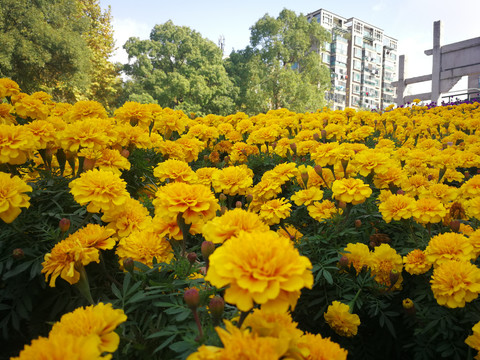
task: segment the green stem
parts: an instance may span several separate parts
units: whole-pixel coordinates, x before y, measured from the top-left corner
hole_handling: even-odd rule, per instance
[[[80,293],[81,293],[92,306],[94,303],[90,290],[90,288],[87,274],[85,269],[83,265],[79,264],[81,265],[76,269],[80,272],[80,277],[79,282],[75,284]]]
[[[349,312],[352,313],[353,313],[354,309],[355,303],[359,295],[362,290],[361,287],[357,292],[355,296],[349,304],[348,303],[349,308]]]
[[[241,328],[242,325],[244,321],[250,312],[251,311],[245,311],[247,312],[242,311],[240,315],[240,317],[239,321],[237,325],[237,328]]]

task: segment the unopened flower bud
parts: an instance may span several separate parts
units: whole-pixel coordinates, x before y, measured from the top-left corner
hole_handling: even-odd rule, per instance
[[[313,135],[313,139],[316,141],[319,141],[320,139],[320,137],[318,133],[314,133]]]
[[[246,195],[245,199],[248,205],[249,204],[253,201],[253,195],[251,194],[247,194],[249,195]]]
[[[427,181],[432,181],[433,179],[433,175],[431,174],[429,174],[427,178],[429,180]]]
[[[189,263],[193,265],[196,261],[197,260],[197,256],[195,252],[191,252],[187,254],[187,258],[189,262]]]
[[[228,209],[227,208],[226,206],[222,206],[221,205],[220,210],[221,215],[224,215]]]
[[[309,176],[307,172],[302,172],[301,174],[301,178],[306,188],[308,182]]]
[[[59,222],[59,227],[62,233],[64,233],[68,231],[70,227],[71,222],[70,221],[70,220],[66,218],[62,218]]]
[[[134,260],[130,257],[128,257],[123,260],[123,267],[126,271],[131,272],[134,270]]]
[[[470,178],[470,172],[469,171],[465,171],[464,176],[465,176],[465,180],[471,179]]]
[[[342,201],[338,201],[338,208],[340,208],[344,210],[346,209],[346,203]]]
[[[207,260],[212,253],[214,252],[215,248],[215,246],[213,242],[207,241],[203,241],[201,245],[201,252],[204,259]]]
[[[189,288],[191,289],[186,290],[184,294],[184,300],[188,307],[193,310],[197,308],[199,306],[200,302],[200,298],[198,289],[194,288]]]
[[[326,141],[327,135],[327,131],[323,129],[322,131],[321,129],[321,137],[324,142]]]
[[[390,280],[390,286],[392,286],[393,287],[397,282],[399,280],[400,274],[396,269],[392,269],[389,276]]]
[[[415,305],[411,299],[407,298],[402,301],[402,305],[407,315],[414,315],[416,311],[415,306]]]
[[[17,248],[13,250],[12,255],[14,259],[19,260],[23,258],[24,258],[25,255],[23,250],[21,248]]]
[[[355,224],[355,228],[357,228],[357,229],[361,227],[362,225],[362,221],[360,219],[356,219],[354,223]]]
[[[219,196],[219,201],[221,202],[225,202],[227,200],[227,196],[224,194],[222,192]]]
[[[404,195],[405,193],[402,189],[398,189],[396,193],[399,195]]]
[[[291,150],[295,153],[296,153],[297,147],[296,143],[291,143],[290,146]]]
[[[127,149],[122,149],[121,151],[121,155],[126,158],[128,158],[130,154],[130,151]]]
[[[236,208],[240,208],[241,209],[243,205],[241,201],[236,201],[235,206]]]
[[[229,163],[230,159],[230,158],[228,155],[224,157],[224,163],[227,164]]]
[[[208,307],[211,314],[214,319],[221,319],[224,311],[225,304],[224,299],[220,296],[217,295],[210,299],[210,301]]]
[[[348,257],[346,255],[342,255],[339,261],[339,265],[341,268],[345,268],[348,267],[349,261]]]
[[[92,170],[94,168],[96,161],[97,160],[93,159],[85,158],[83,164],[83,170],[85,171]]]
[[[209,161],[209,156],[208,155],[204,155],[203,159],[204,159],[205,162]]]
[[[452,220],[450,223],[450,227],[452,230],[453,231],[458,233],[460,228],[461,223],[460,222],[459,220]]]
[[[315,172],[320,176],[323,176],[323,171],[321,166],[320,165],[316,165],[314,168]]]

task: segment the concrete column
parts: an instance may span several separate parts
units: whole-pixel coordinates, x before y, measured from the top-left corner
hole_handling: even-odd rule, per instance
[[[399,58],[399,62],[398,79],[396,89],[396,106],[400,106],[404,105],[404,95],[406,87],[405,80],[405,64],[406,62],[405,55],[400,55]]]
[[[441,75],[441,43],[442,37],[441,30],[442,26],[441,21],[434,21],[433,42],[432,65],[432,82],[431,101],[434,102],[439,103],[441,92],[440,86],[441,84],[440,73]]]

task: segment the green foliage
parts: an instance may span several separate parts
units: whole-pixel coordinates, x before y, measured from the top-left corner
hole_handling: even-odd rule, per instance
[[[202,115],[212,113],[225,115],[233,111],[233,103],[230,97],[235,90],[223,66],[221,50],[212,42],[202,37],[199,33],[184,26],[177,26],[170,21],[160,25],[156,25],[151,32],[149,40],[141,40],[137,38],[130,38],[124,46],[132,63],[125,65],[125,73],[133,79],[126,82],[126,93],[132,99],[149,94],[160,106],[173,108]]]

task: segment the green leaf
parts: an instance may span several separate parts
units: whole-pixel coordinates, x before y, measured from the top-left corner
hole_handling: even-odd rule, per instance
[[[174,340],[177,335],[176,333],[168,338],[154,350],[154,354],[158,352],[167,346]]]

